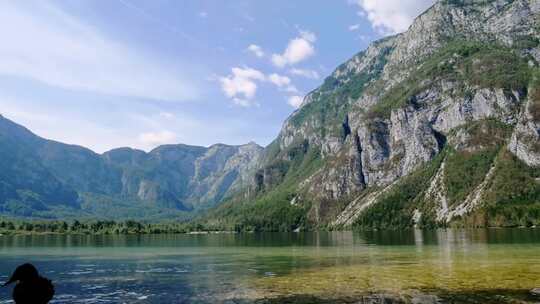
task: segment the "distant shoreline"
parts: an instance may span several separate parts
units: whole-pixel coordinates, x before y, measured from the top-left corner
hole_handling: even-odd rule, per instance
[[[13,236],[102,236],[123,235],[127,236],[132,235],[132,236],[141,235],[207,235],[228,234],[251,233],[255,232],[247,232],[225,231],[197,231],[187,232],[165,233],[96,233],[74,232],[37,232],[15,231],[11,231],[9,232],[4,232],[0,233],[0,237]]]
[[[290,231],[256,231],[252,230],[246,231],[229,230],[225,229],[214,229],[190,222],[184,223],[141,223],[133,221],[116,222],[112,221],[81,222],[75,221],[70,223],[63,221],[37,221],[33,222],[20,221],[0,220],[0,237],[11,236],[34,236],[71,235],[90,236],[113,235],[205,235],[228,234],[251,233],[270,233],[274,232],[289,233],[314,232],[341,231],[356,231],[360,232],[379,231],[395,231],[395,229],[377,230],[339,229],[338,230],[320,229],[313,230],[305,229],[297,229]],[[405,230],[420,230],[425,231],[453,229],[535,229],[540,228],[536,226],[496,227],[474,227],[457,226],[453,227],[432,227],[423,229],[419,228],[411,227]]]

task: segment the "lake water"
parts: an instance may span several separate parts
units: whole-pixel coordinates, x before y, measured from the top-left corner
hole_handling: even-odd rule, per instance
[[[527,291],[540,285],[540,230],[528,229],[498,229],[494,230],[459,230],[380,232],[334,232],[279,234],[160,235],[150,236],[0,236],[0,282],[5,281],[15,267],[23,262],[32,262],[39,268],[43,275],[53,280],[57,291],[54,303],[357,303],[361,300],[367,303],[379,303],[383,300],[423,303],[535,303]],[[11,288],[1,288],[0,303],[9,303]]]

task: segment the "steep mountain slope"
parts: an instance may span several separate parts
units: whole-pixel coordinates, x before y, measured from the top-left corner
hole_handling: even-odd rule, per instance
[[[32,216],[62,216],[131,217],[145,217],[153,215],[161,217],[176,216],[185,212],[201,210],[213,206],[224,198],[231,195],[247,184],[262,151],[256,144],[237,146],[215,145],[209,148],[180,145],[161,146],[148,153],[126,148],[113,150],[100,155],[82,147],[68,145],[43,139],[35,135],[28,130],[0,116],[0,212],[13,215]]]
[[[444,225],[455,223],[478,225],[540,225],[540,143],[540,93],[539,67],[540,57],[540,0],[475,0],[471,1],[441,0],[416,19],[407,32],[380,40],[339,67],[321,86],[306,97],[301,107],[285,123],[278,137],[265,151],[264,162],[249,193],[230,202],[212,213],[205,221],[211,225],[250,229],[288,230],[313,226],[380,228]]]
[[[76,208],[79,206],[77,193],[70,187],[65,185],[54,176],[41,162],[31,147],[40,144],[39,138],[28,136],[28,130],[9,122],[0,117],[0,159],[0,213],[16,213],[22,215],[31,215],[33,211],[45,211],[47,206],[63,204]]]

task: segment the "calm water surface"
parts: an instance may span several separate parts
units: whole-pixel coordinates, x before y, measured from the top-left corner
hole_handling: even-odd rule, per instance
[[[0,236],[0,282],[5,281],[13,269],[19,264],[30,261],[55,283],[57,291],[54,303],[253,303],[265,298],[276,299],[277,303],[292,299],[304,299],[306,303],[324,299],[335,302],[374,293],[401,295],[408,299],[420,294],[438,295],[443,299],[485,297],[485,302],[518,303],[511,301],[535,302],[526,295],[528,290],[540,286],[540,230],[519,229],[511,230],[451,230],[359,233],[347,232],[280,234],[160,235],[152,236]],[[0,289],[0,303],[9,303],[11,289]]]

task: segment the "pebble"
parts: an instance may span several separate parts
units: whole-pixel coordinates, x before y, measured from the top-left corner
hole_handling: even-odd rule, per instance
[[[533,296],[540,297],[540,288],[535,288],[530,291],[530,292]]]

